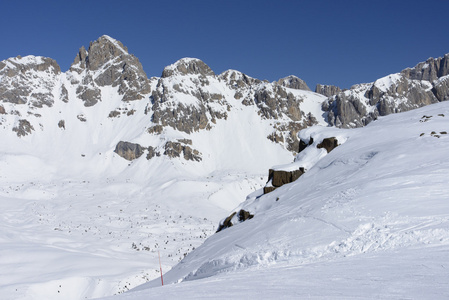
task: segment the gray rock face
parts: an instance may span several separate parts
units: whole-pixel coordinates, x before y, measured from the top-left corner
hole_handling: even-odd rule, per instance
[[[449,54],[444,55],[446,56],[435,59],[430,57],[426,62],[418,63],[414,68],[408,68],[399,73],[389,75],[372,83],[355,85],[349,90],[343,91],[329,98],[322,106],[323,110],[327,112],[328,122],[332,125],[345,128],[358,127],[363,126],[380,116],[406,111],[441,101],[448,100],[449,96]]]
[[[158,80],[157,86],[152,95],[152,121],[163,126],[168,126],[187,133],[205,129],[210,129],[217,119],[227,119],[227,112],[230,108],[224,99],[223,95],[212,92],[211,82],[218,82],[213,72],[205,63],[197,59],[181,59],[173,65],[166,67],[163,73],[163,77]],[[180,98],[188,99],[188,102],[180,102],[176,100]]]
[[[314,115],[306,114],[300,109],[301,104],[304,100],[301,96],[295,95],[286,89],[289,82],[295,83],[298,78],[291,76],[286,78],[284,81],[280,80],[281,84],[277,82],[271,83],[264,82],[250,77],[238,71],[230,70],[219,75],[220,80],[226,82],[228,86],[235,91],[234,98],[247,106],[257,106],[259,115],[263,118],[275,121],[274,131],[266,137],[275,142],[283,144],[289,151],[296,153],[300,142],[297,138],[297,132],[302,129],[318,123]]]
[[[438,100],[440,101],[444,101],[449,100],[449,75],[447,75],[442,77],[435,81],[434,82],[433,92]]]
[[[441,77],[445,76],[449,74],[449,53],[443,57],[435,58],[430,58],[425,62],[418,63],[414,68],[407,68],[401,72],[405,77],[414,80],[424,80],[432,82],[436,80]]]
[[[196,161],[198,162],[202,160],[201,155],[198,150],[194,149],[187,145],[184,145],[179,142],[172,142],[170,141],[165,144],[165,150],[164,155],[166,155],[171,158],[179,157],[183,157],[185,160],[189,160]]]
[[[175,75],[197,75],[210,76],[214,76],[215,74],[204,62],[198,59],[192,58],[184,58],[171,65],[164,68],[161,78],[166,78]]]
[[[53,59],[42,57],[30,56],[22,57],[18,57],[5,60],[0,63],[0,101],[18,104],[27,104],[32,107],[52,106],[55,100],[52,91],[61,73],[59,65]]]
[[[293,75],[291,75],[284,78],[279,79],[277,83],[282,86],[289,88],[297,89],[301,90],[305,90],[310,91],[310,89],[305,82],[301,79]]]
[[[306,172],[305,171],[304,168],[300,168],[300,169],[292,171],[275,170],[271,169],[270,168],[269,173],[268,182],[271,182],[271,185],[265,186],[264,189],[264,194],[266,194],[285,184],[290,183],[296,180],[302,175]]]
[[[151,92],[150,83],[138,59],[134,56],[129,54],[127,48],[121,43],[107,36],[102,36],[96,41],[91,43],[88,50],[82,47],[71,66],[70,71],[75,74],[81,75],[82,80],[79,82],[76,75],[68,76],[71,80],[72,84],[79,85],[76,91],[79,98],[85,101],[85,106],[94,106],[101,98],[101,92],[99,87],[109,86],[118,87],[118,93],[123,96],[122,100],[125,101],[139,100]]]
[[[323,95],[329,97],[336,95],[341,92],[341,89],[339,87],[331,85],[325,85],[317,84],[315,90],[315,92]]]
[[[31,134],[32,131],[34,131],[34,127],[32,126],[28,120],[24,119],[20,119],[18,125],[12,129],[16,133],[18,137],[27,136],[25,135]]]
[[[116,145],[116,147],[114,151],[116,153],[127,160],[131,161],[135,159],[140,157],[143,153],[143,148],[138,144],[121,141]]]

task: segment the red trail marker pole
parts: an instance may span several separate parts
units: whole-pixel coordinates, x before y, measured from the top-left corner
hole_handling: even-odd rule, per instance
[[[162,287],[164,285],[163,282],[163,277],[161,263],[160,255],[160,251],[158,249],[159,262],[160,266],[161,278]]]

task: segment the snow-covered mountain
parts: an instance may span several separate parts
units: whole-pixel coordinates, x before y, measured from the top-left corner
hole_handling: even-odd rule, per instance
[[[4,299],[80,299],[106,296],[126,291],[159,275],[158,253],[160,253],[164,272],[171,268],[216,231],[219,223],[235,211],[229,221],[235,225],[245,219],[253,218],[214,235],[212,239],[233,239],[235,230],[244,237],[250,232],[258,234],[245,245],[221,245],[222,251],[205,245],[194,252],[168,275],[167,283],[213,275],[222,270],[240,269],[229,256],[245,260],[240,253],[234,256],[235,247],[249,249],[247,266],[253,265],[252,259],[261,260],[259,252],[251,250],[260,241],[258,230],[247,227],[258,222],[286,197],[291,197],[288,185],[261,196],[263,186],[272,188],[273,178],[267,183],[269,169],[287,171],[302,169],[300,183],[316,173],[329,188],[340,179],[326,180],[331,175],[318,175],[316,168],[360,135],[324,126],[360,127],[381,116],[446,100],[449,95],[447,57],[434,59],[372,83],[356,86],[344,92],[333,86],[318,86],[315,94],[297,76],[289,76],[273,82],[259,80],[235,70],[229,70],[217,75],[200,59],[184,58],[165,68],[160,78],[148,78],[137,58],[120,42],[108,36],[102,36],[87,48],[81,47],[68,71],[62,72],[56,62],[50,58],[31,56],[11,58],[0,62],[0,215],[0,268],[0,293]],[[424,134],[419,140],[439,141],[438,147],[445,147],[445,129],[425,127],[445,121],[435,113],[419,122]],[[328,155],[325,148],[315,148],[331,135],[340,145]],[[347,163],[349,169],[341,172],[343,177],[360,165]],[[408,118],[389,118],[408,125]],[[285,211],[298,212],[292,207],[285,207]],[[288,247],[285,243],[276,257]],[[314,184],[310,181],[307,188],[314,189]],[[376,121],[370,128],[380,128]],[[199,259],[194,263],[190,262],[193,256]],[[217,267],[209,268],[206,261]],[[438,109],[447,109],[441,103]],[[287,231],[285,239],[291,239]]]

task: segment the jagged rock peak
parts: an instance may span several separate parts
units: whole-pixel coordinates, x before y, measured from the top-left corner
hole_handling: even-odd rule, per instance
[[[123,101],[129,101],[142,99],[151,92],[149,81],[138,59],[133,55],[128,53],[128,49],[120,42],[106,35],[102,35],[98,40],[91,42],[88,51],[82,46],[70,69],[71,74],[80,74],[86,72],[83,76],[82,82],[74,76],[69,75],[72,84],[80,84],[77,88],[77,96],[85,102],[85,106],[94,106],[101,98],[101,92],[99,87],[110,86],[114,87],[119,86],[118,93],[123,96]]]
[[[414,80],[426,80],[432,82],[437,79],[449,74],[449,53],[444,55],[444,57],[434,58],[429,58],[424,62],[418,63],[415,67],[404,69],[401,73],[408,78]]]
[[[310,89],[305,82],[301,79],[293,75],[289,75],[289,76],[282,78],[278,80],[278,84],[279,84],[285,87],[294,89],[305,90],[310,91]]]
[[[315,92],[323,95],[329,97],[333,96],[341,92],[341,90],[339,87],[332,85],[325,85],[317,84],[315,90]]]
[[[210,68],[207,64],[200,60],[195,58],[182,58],[173,64],[166,67],[164,69],[161,77],[164,78],[179,74],[180,75],[198,74],[206,76],[214,76],[215,74]]]
[[[106,35],[103,35],[94,42],[90,42],[89,48],[87,52],[83,45],[79,51],[78,55],[76,56],[72,66],[76,65],[81,62],[81,68],[86,68],[90,70],[96,70],[103,66],[106,63],[122,55],[129,55],[128,50],[121,42],[114,39]]]

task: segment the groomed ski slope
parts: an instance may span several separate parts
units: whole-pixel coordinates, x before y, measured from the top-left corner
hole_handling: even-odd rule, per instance
[[[164,276],[164,287],[160,287],[160,278],[145,284],[126,294],[106,299],[199,299],[203,298],[216,299],[240,298],[255,299],[308,299],[444,299],[449,297],[449,162],[447,158],[449,151],[449,101],[412,111],[381,118],[364,128],[345,130],[320,127],[309,128],[300,135],[344,137],[344,143],[322,158],[294,183],[286,185],[266,195],[256,198],[252,195],[240,207],[254,213],[255,217],[211,236]],[[302,157],[305,162],[312,158]]]

